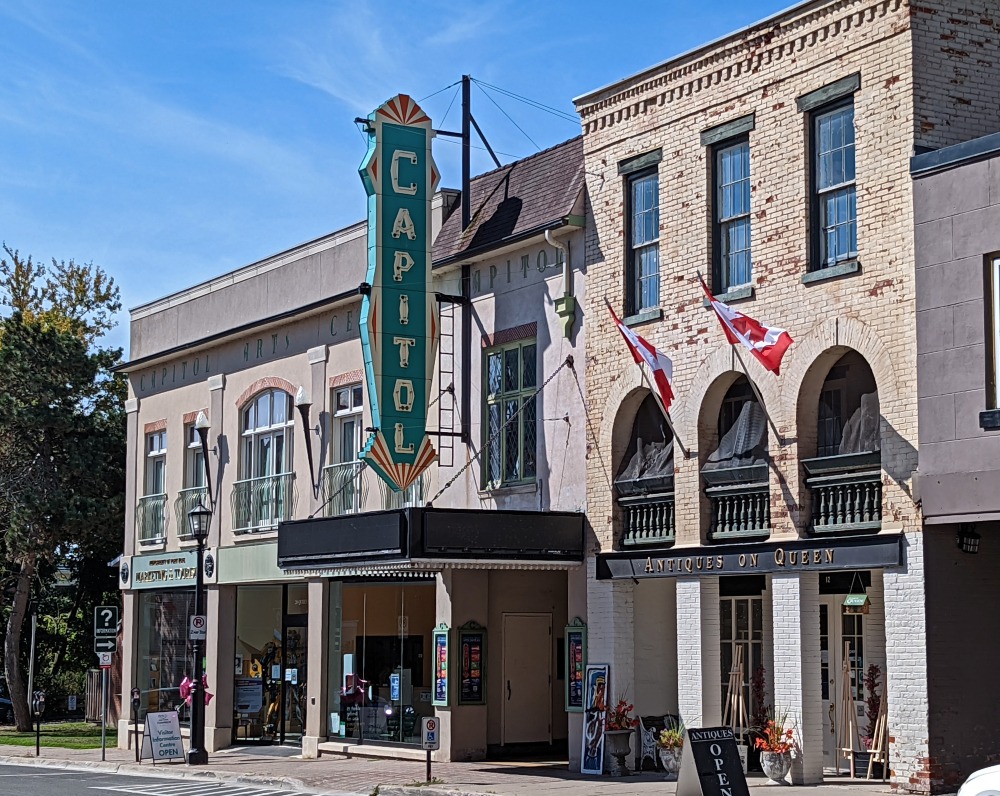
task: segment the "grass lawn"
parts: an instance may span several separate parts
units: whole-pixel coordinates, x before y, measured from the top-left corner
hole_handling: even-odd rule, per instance
[[[40,736],[40,746],[45,747],[54,747],[78,749],[101,748],[101,725],[84,722],[66,722],[48,723],[42,722]],[[11,727],[0,727],[0,745],[13,745],[31,747],[35,746],[35,732],[19,733]]]

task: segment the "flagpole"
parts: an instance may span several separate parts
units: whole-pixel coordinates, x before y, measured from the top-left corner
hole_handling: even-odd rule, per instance
[[[739,362],[756,397],[768,423],[774,431],[779,445],[784,445],[784,439],[768,412],[766,405],[760,392],[754,380],[750,375],[743,359],[739,352],[736,344],[730,341],[731,349]],[[704,289],[710,296],[712,301],[716,300],[713,293],[712,295],[705,282],[700,270],[696,270],[697,277]],[[720,316],[713,304],[712,309],[716,316]]]
[[[680,439],[673,425],[668,411],[663,411],[664,418],[673,436],[673,440],[677,443],[685,459],[690,458],[690,451],[683,443]],[[644,368],[637,364],[643,379],[656,400],[662,411],[662,406],[654,388],[650,382]]]
[[[758,388],[748,371],[746,365],[735,344],[731,344],[731,348],[740,364],[768,422],[775,434],[779,445],[784,445],[784,438],[768,413],[766,405]]]

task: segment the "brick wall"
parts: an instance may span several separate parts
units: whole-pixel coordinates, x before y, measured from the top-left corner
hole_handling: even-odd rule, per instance
[[[913,791],[931,790],[924,658],[926,647],[922,522],[911,479],[917,464],[917,410],[913,206],[908,162],[916,146],[940,146],[1000,128],[996,22],[961,0],[831,0],[802,4],[768,21],[579,99],[593,224],[588,228],[588,371],[607,376],[589,381],[589,417],[599,436],[588,455],[588,512],[601,550],[612,549],[621,530],[611,486],[643,387],[602,302],[624,309],[626,200],[619,162],[660,148],[660,318],[635,329],[673,359],[676,400],[671,413],[679,438],[695,452],[691,459],[674,456],[677,545],[696,545],[706,540],[709,511],[698,470],[715,446],[719,402],[740,371],[712,313],[704,309],[695,273],[711,273],[710,151],[699,142],[703,130],[753,112],[756,122],[749,133],[754,298],[736,307],[763,321],[787,328],[795,340],[777,378],[750,361],[749,368],[784,442],[770,431],[772,532],[777,538],[805,535],[809,524],[809,497],[798,460],[815,452],[816,395],[830,367],[851,348],[860,353],[874,372],[882,411],[883,531],[902,530],[906,535],[906,566],[884,575],[894,783]],[[856,73],[861,85],[854,95],[856,139],[859,271],[833,279],[803,284],[810,253],[808,117],[798,110],[795,99]],[[710,625],[687,631],[686,597],[705,599],[678,583],[678,634],[695,634],[678,648],[681,712],[708,696],[685,695],[685,683],[697,682],[693,654],[708,661]]]

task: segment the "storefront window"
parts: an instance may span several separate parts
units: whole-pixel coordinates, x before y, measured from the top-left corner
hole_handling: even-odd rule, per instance
[[[190,616],[194,614],[194,589],[173,591],[150,591],[138,593],[139,609],[137,683],[141,693],[139,719],[143,720],[147,712],[177,709],[182,703],[178,688],[184,676],[193,676],[194,664],[187,639]],[[182,717],[187,719],[187,707],[182,708]]]
[[[391,584],[343,583],[340,590],[340,627],[331,627],[331,675],[337,673],[339,684],[330,683],[330,735],[365,742],[420,744],[420,718],[434,714],[431,702],[431,660],[430,649],[435,616],[435,589],[433,581],[412,581]]]

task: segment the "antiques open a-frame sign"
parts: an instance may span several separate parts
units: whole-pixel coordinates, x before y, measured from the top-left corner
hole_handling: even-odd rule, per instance
[[[439,332],[438,308],[431,284],[430,204],[440,178],[430,151],[434,134],[430,119],[410,97],[400,94],[385,103],[368,117],[369,150],[359,170],[368,195],[368,294],[362,298],[361,336],[374,431],[359,455],[397,492],[408,488],[437,457],[425,429]]]

